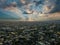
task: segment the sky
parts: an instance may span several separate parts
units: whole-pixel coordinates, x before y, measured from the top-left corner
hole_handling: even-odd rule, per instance
[[[9,19],[14,20],[27,21],[39,21],[52,20],[56,20],[60,19],[60,0],[0,0],[0,20],[3,19],[3,20],[7,19],[5,20]]]

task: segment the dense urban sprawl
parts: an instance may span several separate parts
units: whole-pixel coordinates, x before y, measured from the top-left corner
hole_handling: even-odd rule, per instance
[[[0,45],[60,45],[60,23],[39,23],[41,22],[37,23],[31,23],[33,22],[29,23],[24,22],[26,23],[21,22],[17,23],[13,23],[7,22],[9,23],[4,22],[6,23],[0,23]]]

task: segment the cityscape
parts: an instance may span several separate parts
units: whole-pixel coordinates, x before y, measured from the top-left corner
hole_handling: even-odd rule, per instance
[[[0,0],[0,45],[60,45],[60,0]]]
[[[47,22],[49,23],[45,22],[2,22],[4,23],[0,22],[0,45],[60,45],[60,23],[58,22]]]

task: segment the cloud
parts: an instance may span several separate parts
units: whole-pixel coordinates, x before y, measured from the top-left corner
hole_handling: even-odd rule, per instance
[[[42,20],[40,21],[45,20],[54,20],[56,18],[60,17],[60,15],[59,17],[60,13],[56,12],[58,9],[60,12],[60,7],[59,9],[60,5],[60,1],[56,0],[52,1],[54,0],[0,0],[0,9],[1,7],[4,11],[3,10],[4,13],[8,14],[8,12],[4,12],[5,11],[7,11],[11,12],[12,17],[13,16],[16,15],[19,17],[21,17],[21,20],[34,21],[39,21]],[[50,13],[53,12],[55,13]],[[10,16],[10,13],[9,14]],[[15,15],[13,15],[13,14],[14,14]]]
[[[10,6],[12,7],[7,7],[3,10],[10,11],[13,13],[15,13],[20,17],[24,16],[20,14],[23,14],[21,13],[23,12],[16,7],[14,7]]]
[[[25,4],[26,2],[26,0],[20,0],[21,2],[21,3]]]
[[[33,11],[34,12],[34,11],[37,11],[37,12],[48,13],[48,12],[51,12],[53,9],[55,10],[54,7],[55,7],[55,2],[56,2],[56,0],[53,1],[53,0],[0,0],[0,7],[8,7],[8,6],[18,7],[23,9],[22,7],[26,8],[24,10],[26,10],[27,11],[27,13]],[[44,7],[46,7],[44,8]],[[37,4],[37,5],[36,5]],[[58,6],[57,6],[58,7]],[[27,10],[28,10],[28,11]]]

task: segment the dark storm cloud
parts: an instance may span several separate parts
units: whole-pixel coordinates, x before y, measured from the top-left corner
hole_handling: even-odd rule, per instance
[[[60,11],[60,0],[0,0],[0,8],[4,8],[10,6],[17,7],[21,8],[23,6],[24,8],[24,6],[28,8],[28,10],[31,10],[39,12],[45,13],[48,12],[46,13],[50,12],[51,13]],[[35,3],[36,4],[34,4],[34,3]],[[34,6],[35,5],[35,8]],[[45,6],[45,7],[44,8],[44,6]],[[26,8],[25,9],[26,11]],[[45,8],[46,8],[46,9],[45,10]],[[44,11],[45,11],[46,12],[44,12]]]
[[[6,7],[13,5],[12,6],[16,5],[17,6],[21,6],[23,4],[19,1],[21,0],[0,0],[0,8],[3,7],[1,8]],[[15,3],[17,4],[12,4]]]
[[[60,0],[58,0],[54,3],[56,3],[55,7],[52,11],[53,13],[58,12],[60,12]]]

